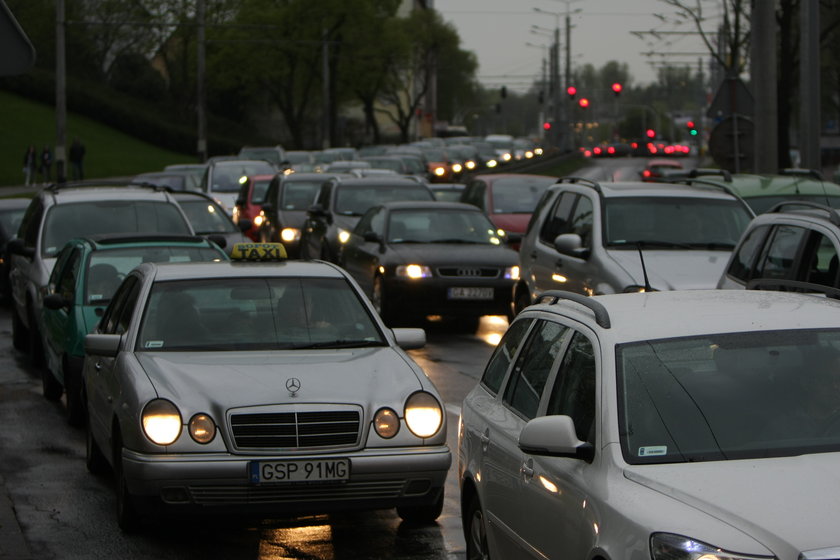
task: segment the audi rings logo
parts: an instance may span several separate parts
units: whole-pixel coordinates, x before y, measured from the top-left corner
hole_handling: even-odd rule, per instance
[[[477,268],[469,268],[463,267],[457,269],[457,276],[462,277],[481,277],[481,269]]]
[[[299,379],[295,378],[289,378],[286,382],[286,387],[290,394],[290,396],[295,397],[297,392],[301,389],[301,383]]]

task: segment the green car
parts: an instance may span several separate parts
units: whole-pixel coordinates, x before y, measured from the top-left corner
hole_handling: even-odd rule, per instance
[[[41,310],[44,327],[44,348],[47,370],[43,373],[45,398],[57,401],[65,391],[67,395],[67,418],[70,425],[81,425],[84,419],[84,397],[81,390],[81,374],[84,357],[84,337],[93,330],[122,280],[135,266],[145,262],[229,261],[227,254],[214,243],[204,238],[195,236],[145,234],[101,235],[71,239],[60,251],[44,294]]]
[[[682,179],[681,182],[712,184],[724,187],[744,199],[756,214],[762,214],[779,203],[794,200],[801,200],[840,208],[840,185],[830,181],[823,180],[817,172],[803,169],[788,169],[777,175],[731,174],[724,170],[698,170],[691,171],[688,179]]]

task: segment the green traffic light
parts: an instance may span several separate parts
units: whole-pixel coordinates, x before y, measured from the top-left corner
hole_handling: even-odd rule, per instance
[[[699,132],[695,129],[693,129],[689,131],[691,136],[696,136],[698,133]]]

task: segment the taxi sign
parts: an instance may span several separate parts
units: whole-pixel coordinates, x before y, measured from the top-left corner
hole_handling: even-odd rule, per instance
[[[287,254],[284,245],[280,243],[235,243],[232,249],[231,259],[241,261],[277,261],[287,259]]]

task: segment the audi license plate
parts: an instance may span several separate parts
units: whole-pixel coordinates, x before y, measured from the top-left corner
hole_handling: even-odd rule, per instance
[[[255,484],[272,483],[295,483],[316,482],[320,483],[333,482],[344,482],[349,479],[350,469],[350,459],[312,459],[310,460],[256,461],[249,462],[250,481]]]
[[[494,288],[478,287],[452,287],[448,289],[448,299],[469,300],[490,300],[494,299]]]

